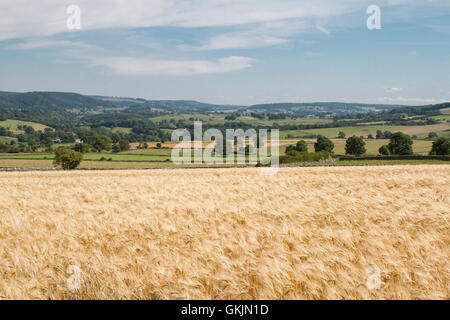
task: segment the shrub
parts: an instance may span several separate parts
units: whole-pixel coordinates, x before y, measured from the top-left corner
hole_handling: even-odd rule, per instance
[[[379,151],[378,149],[380,155],[382,155],[389,156],[390,154],[390,153],[389,149],[387,145],[382,145],[379,149]]]
[[[299,140],[301,141],[298,141],[296,145],[295,150],[299,152],[308,152],[308,147],[307,143],[303,140]]]
[[[308,152],[308,147],[307,143],[303,140],[299,140],[296,145],[290,145],[286,147],[286,151],[285,152],[287,153],[291,151],[306,152]]]
[[[366,153],[365,143],[364,141],[361,137],[351,136],[353,137],[348,138],[346,142],[345,151],[346,154],[354,155],[359,156],[365,153]]]
[[[331,158],[331,154],[327,152],[324,151],[320,152],[299,152],[294,150],[287,153],[283,156],[280,156],[279,160],[280,164],[284,164],[302,162],[313,162],[321,160],[329,159]]]
[[[80,164],[82,160],[82,154],[71,149],[63,148],[58,148],[55,152],[54,165],[56,166],[60,166],[65,170],[72,170],[78,167]]]
[[[450,139],[443,137],[441,137],[439,138],[433,142],[432,147],[432,151],[431,149],[430,155],[450,155]]]

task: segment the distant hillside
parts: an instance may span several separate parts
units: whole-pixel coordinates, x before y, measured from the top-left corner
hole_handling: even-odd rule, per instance
[[[275,113],[286,113],[298,116],[317,115],[336,115],[343,114],[364,113],[382,111],[390,110],[404,106],[398,105],[368,104],[350,103],[328,102],[316,102],[314,103],[284,103],[262,104],[254,105],[249,107],[245,107],[240,110],[242,112]]]
[[[367,118],[368,121],[388,121],[394,119],[398,121],[405,119],[405,115],[414,116],[420,115],[431,116],[440,114],[440,109],[449,108],[449,104],[445,104],[425,106],[411,106],[327,102],[307,103],[285,103],[263,104],[249,106],[217,105],[188,100],[150,100],[122,97],[88,96],[75,93],[53,92],[30,92],[24,93],[0,92],[0,121],[11,119],[36,122],[55,128],[70,128],[76,126],[104,126],[105,124],[129,127],[137,122],[148,123],[151,117],[176,113],[185,114],[222,112],[275,114],[280,113],[297,116],[330,116],[336,120],[357,119]]]
[[[210,112],[221,110],[237,110],[241,106],[231,106],[217,105],[185,100],[150,100],[130,98],[97,96],[88,96],[75,93],[53,92],[28,92],[24,93],[6,92],[0,92],[0,120],[11,119],[25,120],[38,122],[52,127],[65,126],[84,116],[115,113],[128,114],[150,114],[156,112],[170,113],[169,112],[187,113]]]
[[[75,93],[53,92],[30,92],[24,93],[4,92],[0,92],[0,108],[12,108],[35,109],[37,108],[49,110],[59,110],[72,111],[76,109],[87,110],[101,110],[115,108],[131,108],[137,112],[148,111],[151,109],[158,109],[167,111],[188,112],[202,112],[220,110],[234,110],[243,106],[217,105],[188,100],[150,100],[130,98],[98,96],[88,96]]]
[[[94,109],[100,107],[113,107],[117,105],[108,101],[104,101],[87,96],[75,93],[49,92],[32,92],[22,93],[0,92],[0,108],[5,108],[38,109],[63,111],[65,110],[85,108]]]

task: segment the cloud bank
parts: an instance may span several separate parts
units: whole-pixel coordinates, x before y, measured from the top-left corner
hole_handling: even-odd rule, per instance
[[[123,57],[113,57],[91,58],[91,65],[105,67],[115,74],[122,75],[161,75],[182,76],[215,73],[235,71],[244,69],[250,67],[253,59],[247,57],[231,56],[226,58],[222,58],[216,61],[206,60],[161,60],[145,58]]]

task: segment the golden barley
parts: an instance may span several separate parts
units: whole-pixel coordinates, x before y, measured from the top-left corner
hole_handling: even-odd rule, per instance
[[[340,299],[449,299],[449,260],[450,166],[408,166],[309,168],[282,168],[274,178],[261,175],[259,169],[207,169],[189,170],[34,172],[0,174],[0,299]],[[75,266],[80,268],[79,289],[72,288],[74,278]]]

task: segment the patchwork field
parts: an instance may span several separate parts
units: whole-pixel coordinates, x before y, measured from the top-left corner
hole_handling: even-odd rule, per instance
[[[99,171],[0,173],[0,298],[79,299],[320,299],[409,299],[450,299],[449,249],[450,165],[317,168],[284,168],[274,177],[261,175],[259,169],[220,169],[127,171]],[[79,289],[73,288],[75,274],[70,273],[80,267]]]
[[[280,139],[288,138],[289,135],[298,138],[310,136],[312,134],[320,134],[332,138],[336,138],[341,130],[343,132],[348,136],[354,135],[367,137],[368,134],[375,136],[377,130],[396,132],[402,132],[409,135],[422,135],[427,134],[430,132],[444,132],[450,129],[449,123],[441,123],[441,124],[418,126],[393,126],[389,125],[367,126],[339,127],[341,128],[330,128],[316,129],[302,130],[280,131]]]

